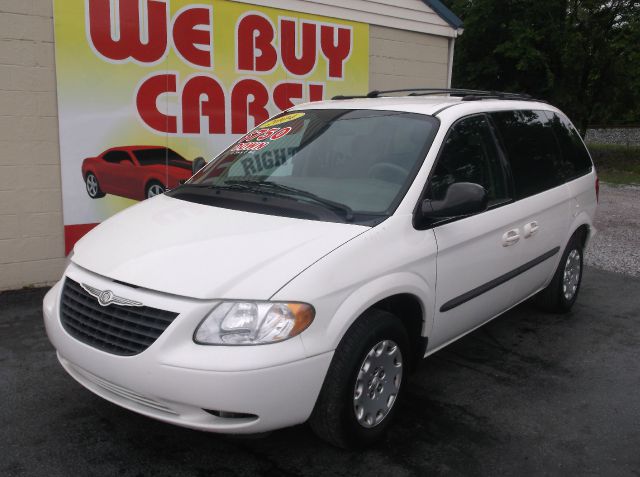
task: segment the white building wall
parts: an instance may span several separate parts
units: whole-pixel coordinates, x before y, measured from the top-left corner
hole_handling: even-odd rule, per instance
[[[449,37],[437,36],[379,26],[370,25],[370,89],[382,90],[418,87],[448,87]]]

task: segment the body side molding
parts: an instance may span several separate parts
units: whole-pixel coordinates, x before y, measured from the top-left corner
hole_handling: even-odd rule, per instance
[[[555,255],[560,251],[560,246],[555,248],[536,258],[503,275],[492,280],[463,294],[448,301],[442,305],[439,311],[444,312],[448,311],[469,301],[518,276]]]

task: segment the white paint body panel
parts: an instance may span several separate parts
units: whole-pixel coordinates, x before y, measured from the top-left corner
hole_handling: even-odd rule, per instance
[[[367,231],[369,227],[271,216],[212,207],[188,202],[164,196],[158,196],[129,208],[102,223],[79,241],[74,248],[73,262],[86,269],[109,278],[149,289],[178,295],[204,299],[214,298],[267,299],[284,284],[309,265],[360,233]]]
[[[61,282],[48,293],[44,302],[45,326],[65,369],[86,388],[122,406],[163,421],[209,431],[244,433],[264,431],[303,422],[310,416],[334,352],[347,329],[369,306],[395,294],[413,294],[423,310],[422,336],[430,338],[426,355],[466,334],[543,288],[549,281],[570,236],[582,224],[591,227],[596,205],[594,172],[555,189],[477,215],[428,230],[416,230],[412,224],[413,213],[450,125],[462,117],[481,112],[516,109],[558,110],[542,103],[517,101],[461,101],[455,98],[410,98],[359,99],[301,105],[294,109],[331,108],[394,110],[436,115],[442,124],[416,178],[393,215],[374,228],[256,214],[210,207],[161,196],[143,202],[109,219],[76,244],[73,262],[64,274],[75,280],[180,315],[148,349],[136,356],[122,357],[102,352],[71,337],[61,325],[59,313]],[[280,343],[258,346],[200,346],[191,339],[198,325],[220,299],[307,301],[314,306],[317,316],[309,328],[295,338]],[[490,291],[445,313],[439,311],[442,304],[529,262],[556,247],[561,248],[554,257]],[[540,225],[537,233],[505,248],[501,237],[506,230],[523,227],[534,220]],[[207,414],[203,409],[255,414],[257,419],[226,419]],[[138,286],[133,288],[114,280]]]
[[[149,348],[139,355],[126,357],[106,353],[76,340],[65,331],[60,322],[59,309],[61,282],[52,288],[45,298],[43,308],[46,331],[64,368],[79,382],[93,392],[114,403],[153,418],[191,428],[229,433],[254,433],[304,422],[311,413],[333,353],[307,356],[300,336],[274,345],[246,347],[197,346],[192,339],[194,330],[216,302],[182,298],[144,290],[133,290],[71,265],[66,273],[71,278],[103,288],[109,286],[114,292],[136,297],[151,306],[179,312],[179,316]],[[203,409],[254,414],[259,418],[250,420],[220,418],[206,413]]]
[[[470,329],[485,321],[487,317],[494,316],[504,311],[512,304],[509,298],[512,294],[514,285],[511,280],[449,311],[442,312],[441,308],[445,303],[522,265],[522,250],[516,245],[505,247],[502,242],[502,235],[520,224],[520,215],[516,209],[509,206],[504,206],[493,210],[435,228],[438,245],[437,273],[438,281],[435,308],[435,324],[429,346],[436,347],[455,338]]]
[[[316,309],[317,316],[310,328],[301,335],[306,349],[313,355],[335,349],[343,335],[356,318],[368,308],[382,299],[396,294],[407,293],[414,295],[422,304],[424,315],[423,335],[429,336],[432,323],[436,273],[436,260],[437,248],[433,230],[417,231],[411,225],[412,215],[395,215],[367,233],[361,235],[307,269],[274,296],[274,300],[287,300],[295,298],[300,301],[312,303]]]

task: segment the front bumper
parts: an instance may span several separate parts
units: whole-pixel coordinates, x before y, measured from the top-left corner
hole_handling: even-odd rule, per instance
[[[306,422],[312,411],[334,352],[308,357],[299,337],[271,345],[239,347],[196,345],[192,339],[194,330],[203,317],[214,306],[212,302],[175,297],[121,285],[72,265],[66,272],[71,278],[100,287],[106,285],[116,293],[155,307],[180,312],[179,316],[150,347],[138,355],[126,357],[106,353],[81,342],[69,335],[61,325],[59,311],[62,281],[51,289],[44,300],[44,320],[48,336],[57,351],[61,364],[71,376],[92,392],[116,404],[141,414],[174,424],[200,430],[229,433],[257,433]]]

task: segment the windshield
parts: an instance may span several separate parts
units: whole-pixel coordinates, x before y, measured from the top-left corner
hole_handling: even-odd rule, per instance
[[[419,114],[391,111],[359,110],[305,110],[280,115],[264,123],[242,138],[195,175],[183,187],[189,189],[206,188],[219,194],[222,189],[245,193],[279,195],[304,203],[308,207],[332,209],[333,214],[347,221],[391,215],[409,187],[424,159],[434,137],[439,123],[434,117]],[[279,209],[287,209],[286,205],[279,204]],[[278,215],[288,215],[280,210]],[[327,217],[316,217],[323,221]]]

